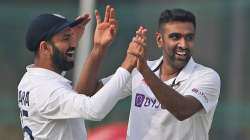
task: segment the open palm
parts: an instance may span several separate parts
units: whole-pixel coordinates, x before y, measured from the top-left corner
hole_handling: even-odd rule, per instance
[[[105,48],[111,44],[116,34],[117,30],[117,20],[115,18],[115,13],[114,8],[112,8],[108,5],[106,8],[105,16],[103,21],[101,21],[101,18],[99,12],[97,10],[95,11],[97,24],[95,31],[94,40],[94,45],[99,47],[103,47]]]

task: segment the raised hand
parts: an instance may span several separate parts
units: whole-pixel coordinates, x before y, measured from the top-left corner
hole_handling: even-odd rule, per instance
[[[115,15],[115,11],[110,5],[106,6],[105,16],[103,21],[102,21],[99,13],[97,9],[95,12],[97,25],[95,30],[94,39],[94,46],[96,47],[100,47],[105,48],[111,44],[117,32],[118,26],[117,19],[116,21]]]
[[[127,55],[122,65],[122,67],[126,68],[127,70],[132,71],[133,68],[140,66],[139,63],[140,62],[143,60],[146,64],[145,57],[145,49],[147,37],[146,36],[147,29],[141,26],[136,32],[136,36],[134,37],[133,38],[129,45],[127,52]]]
[[[90,17],[89,14],[86,14],[82,15],[76,18],[76,21],[77,19],[80,23],[77,25],[71,28],[72,34],[72,36],[73,42],[78,44],[78,43],[84,32],[86,24],[90,21]]]
[[[147,44],[146,43],[147,39],[146,35],[147,31],[147,29],[143,27],[139,27],[142,29],[136,32],[136,38],[134,39],[134,43],[135,41],[138,45],[139,46],[140,46],[141,51],[136,55],[138,59],[137,60],[137,68],[141,73],[141,70],[146,69],[144,68],[149,66],[147,66],[146,57],[146,51],[147,47],[146,49]]]

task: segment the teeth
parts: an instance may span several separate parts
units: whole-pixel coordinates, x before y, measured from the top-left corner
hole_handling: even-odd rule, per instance
[[[186,52],[181,52],[180,51],[176,52],[178,55],[186,55]]]
[[[74,53],[74,51],[70,51],[66,53],[69,54],[73,55]]]
[[[73,57],[74,55],[74,51],[69,51],[65,54],[69,57]]]

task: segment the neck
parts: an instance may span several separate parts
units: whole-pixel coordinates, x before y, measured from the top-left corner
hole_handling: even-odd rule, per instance
[[[169,80],[170,79],[176,77],[181,70],[174,67],[170,64],[167,60],[163,59],[163,62],[160,68],[160,79],[163,81]]]
[[[62,71],[57,69],[50,60],[42,60],[36,57],[34,61],[35,66],[41,68],[47,69],[55,72],[59,74],[63,73],[62,72]]]

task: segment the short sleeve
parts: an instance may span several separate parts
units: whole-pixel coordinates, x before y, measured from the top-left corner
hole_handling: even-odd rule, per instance
[[[190,95],[196,98],[202,105],[206,113],[210,112],[210,111],[216,107],[218,100],[220,92],[220,87],[221,83],[220,82],[220,78],[218,74],[214,71],[210,71],[201,75],[197,78],[194,79],[187,91],[184,95]]]

